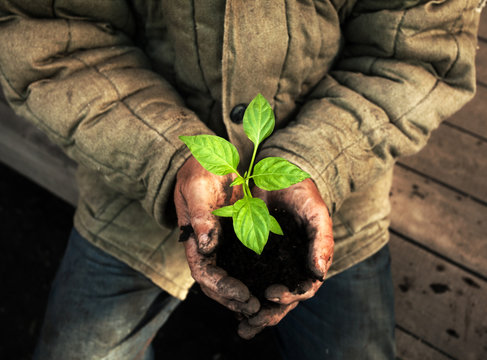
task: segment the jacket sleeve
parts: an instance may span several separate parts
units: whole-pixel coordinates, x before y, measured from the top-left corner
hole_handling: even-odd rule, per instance
[[[330,210],[334,213],[350,193],[374,182],[401,156],[414,154],[424,146],[432,130],[438,127],[441,121],[450,116],[471,99],[475,90],[474,60],[476,51],[476,35],[479,17],[478,0],[435,0],[431,1],[409,0],[360,0],[343,25],[342,30],[345,41],[342,55],[327,76],[316,87],[294,121],[271,137],[263,146],[260,156],[282,156],[310,173]]]
[[[169,83],[151,70],[148,59],[134,43],[135,26],[129,6],[122,0],[104,1],[40,0],[36,2],[0,0],[0,80],[7,99],[16,112],[45,131],[52,140],[63,148],[68,155],[84,166],[98,171],[111,187],[131,198],[140,200],[144,208],[158,221],[162,221],[162,212],[172,198],[172,187],[176,172],[190,154],[177,135],[192,135],[211,132],[195,115],[185,107],[182,100]]]

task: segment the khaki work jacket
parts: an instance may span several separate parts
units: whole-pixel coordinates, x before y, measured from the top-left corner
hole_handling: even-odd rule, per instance
[[[78,177],[80,196],[74,223],[79,232],[91,242],[134,268],[176,297],[183,299],[192,283],[182,245],[178,243],[172,192],[177,171],[190,155],[178,135],[219,134],[236,144],[245,162],[250,148],[238,116],[229,116],[237,105],[247,103],[260,92],[269,99],[276,113],[276,131],[263,145],[258,156],[281,156],[310,173],[334,218],[335,258],[329,277],[373,254],[387,242],[390,185],[393,165],[398,157],[417,153],[425,144],[432,130],[474,96],[475,87],[474,62],[480,0],[290,0],[256,1],[72,0],[0,0],[0,81],[10,105],[20,115],[34,123],[79,164]]]

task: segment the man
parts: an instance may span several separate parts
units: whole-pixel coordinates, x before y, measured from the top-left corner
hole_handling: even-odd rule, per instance
[[[204,2],[182,1],[0,1],[0,59],[1,79],[6,98],[17,113],[37,124],[79,164],[78,177],[80,196],[73,234],[54,285],[37,354],[38,359],[128,359],[150,357],[150,341],[179,299],[183,299],[195,279],[209,297],[244,315],[238,331],[246,339],[285,318],[278,327],[284,358],[394,358],[392,295],[387,249],[388,195],[394,161],[400,156],[416,153],[441,121],[455,112],[473,96],[475,85],[474,62],[480,1],[476,0],[391,0],[265,1],[219,0]],[[311,179],[285,191],[260,194],[269,204],[283,200],[308,227],[311,237],[310,270],[329,278],[321,289],[319,280],[309,284],[305,294],[295,295],[276,283],[265,293],[276,305],[263,309],[244,284],[214,265],[214,250],[218,242],[219,223],[209,210],[234,201],[237,194],[223,194],[222,186],[228,179],[213,176],[202,170],[179,140],[178,135],[217,134],[231,139],[247,162],[250,149],[241,125],[243,108],[259,92],[270,100],[276,114],[276,131],[263,145],[258,156],[282,156],[311,174]],[[179,225],[191,225],[196,232],[183,246],[177,242],[176,211]]]

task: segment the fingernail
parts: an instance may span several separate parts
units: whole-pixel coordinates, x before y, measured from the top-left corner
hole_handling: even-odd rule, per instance
[[[273,298],[268,298],[269,301],[276,302],[280,302],[280,298],[278,297],[271,297]]]
[[[318,262],[319,268],[322,269],[326,269],[327,263],[328,262],[323,259],[321,257]]]
[[[255,314],[259,311],[260,307],[260,302],[254,296],[250,296],[249,300],[246,303],[246,305],[243,311],[247,316],[251,316]]]

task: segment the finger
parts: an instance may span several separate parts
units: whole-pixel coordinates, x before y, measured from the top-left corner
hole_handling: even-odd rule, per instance
[[[299,304],[299,301],[291,304],[285,305],[281,305],[277,304],[268,306],[260,310],[257,315],[248,319],[248,324],[255,327],[268,326],[274,326],[278,324],[287,314]]]
[[[330,266],[331,266],[334,244],[332,226],[332,222],[325,204],[318,203],[310,206],[304,209],[304,213],[306,226],[306,231],[310,241],[309,245],[308,258],[309,267],[315,278],[323,281]]]
[[[260,303],[256,297],[252,296],[246,301],[242,302],[234,300],[230,300],[226,298],[204,286],[201,286],[202,291],[209,297],[229,309],[229,310],[249,316],[256,314],[260,308]]]
[[[266,326],[261,326],[257,327],[249,325],[247,319],[244,319],[239,323],[237,332],[240,337],[244,339],[249,340],[253,338],[257,334],[262,331],[265,327]]]
[[[239,280],[229,276],[225,270],[215,265],[215,256],[210,256],[202,255],[198,250],[196,241],[194,235],[191,235],[187,241],[184,244],[188,264],[190,268],[192,277],[201,285],[207,287],[212,291],[227,299],[245,302],[249,300],[250,296],[250,292],[247,287]]]
[[[220,179],[216,179],[215,176],[209,173],[196,163],[193,168],[193,173],[186,171],[181,176],[181,181],[178,179],[174,197],[178,219],[178,223],[179,227],[191,225],[196,235],[199,251],[204,254],[211,254],[216,248],[220,231],[220,224],[217,217],[211,213],[215,209],[225,202],[225,195]]]
[[[323,281],[332,263],[334,247],[334,242],[331,228],[323,228],[319,226],[311,231],[308,255],[308,262],[310,270],[314,274],[316,279]],[[313,226],[310,223],[309,226]]]
[[[265,293],[265,297],[270,301],[280,303],[281,300],[285,294],[289,293],[289,289],[285,286],[280,284],[275,284],[266,288]]]
[[[319,281],[315,281],[309,280],[300,285],[299,289],[291,293],[285,286],[281,285],[272,285],[267,288],[265,292],[265,295],[268,300],[282,305],[288,305],[292,303],[306,300],[312,298],[318,290],[323,283]]]
[[[292,310],[300,303],[297,302],[289,305],[274,305],[260,310],[256,316],[249,319],[245,319],[239,323],[238,332],[239,336],[245,339],[251,339],[258,333],[268,326],[275,326]]]
[[[182,230],[189,228],[195,233],[198,240],[198,250],[203,254],[208,254],[213,253],[217,245],[220,229],[220,224],[216,217],[211,214],[212,209],[208,203],[208,199],[201,198],[201,191],[197,191],[185,189],[177,188],[174,194],[174,199],[178,221],[178,225]],[[182,193],[185,192],[186,196]]]
[[[190,210],[190,215],[191,225],[195,233],[198,245],[198,251],[204,254],[210,254],[214,252],[217,246],[221,228],[220,223],[216,217],[211,213],[212,209],[205,206],[201,205]]]
[[[215,196],[219,191],[213,187],[215,184],[205,178],[194,184],[185,191],[185,198],[187,202],[187,206],[190,223],[194,230],[198,245],[198,250],[203,254],[209,254],[214,251],[218,243],[219,234],[221,230],[219,222],[216,216],[211,213],[216,207],[217,198]]]

